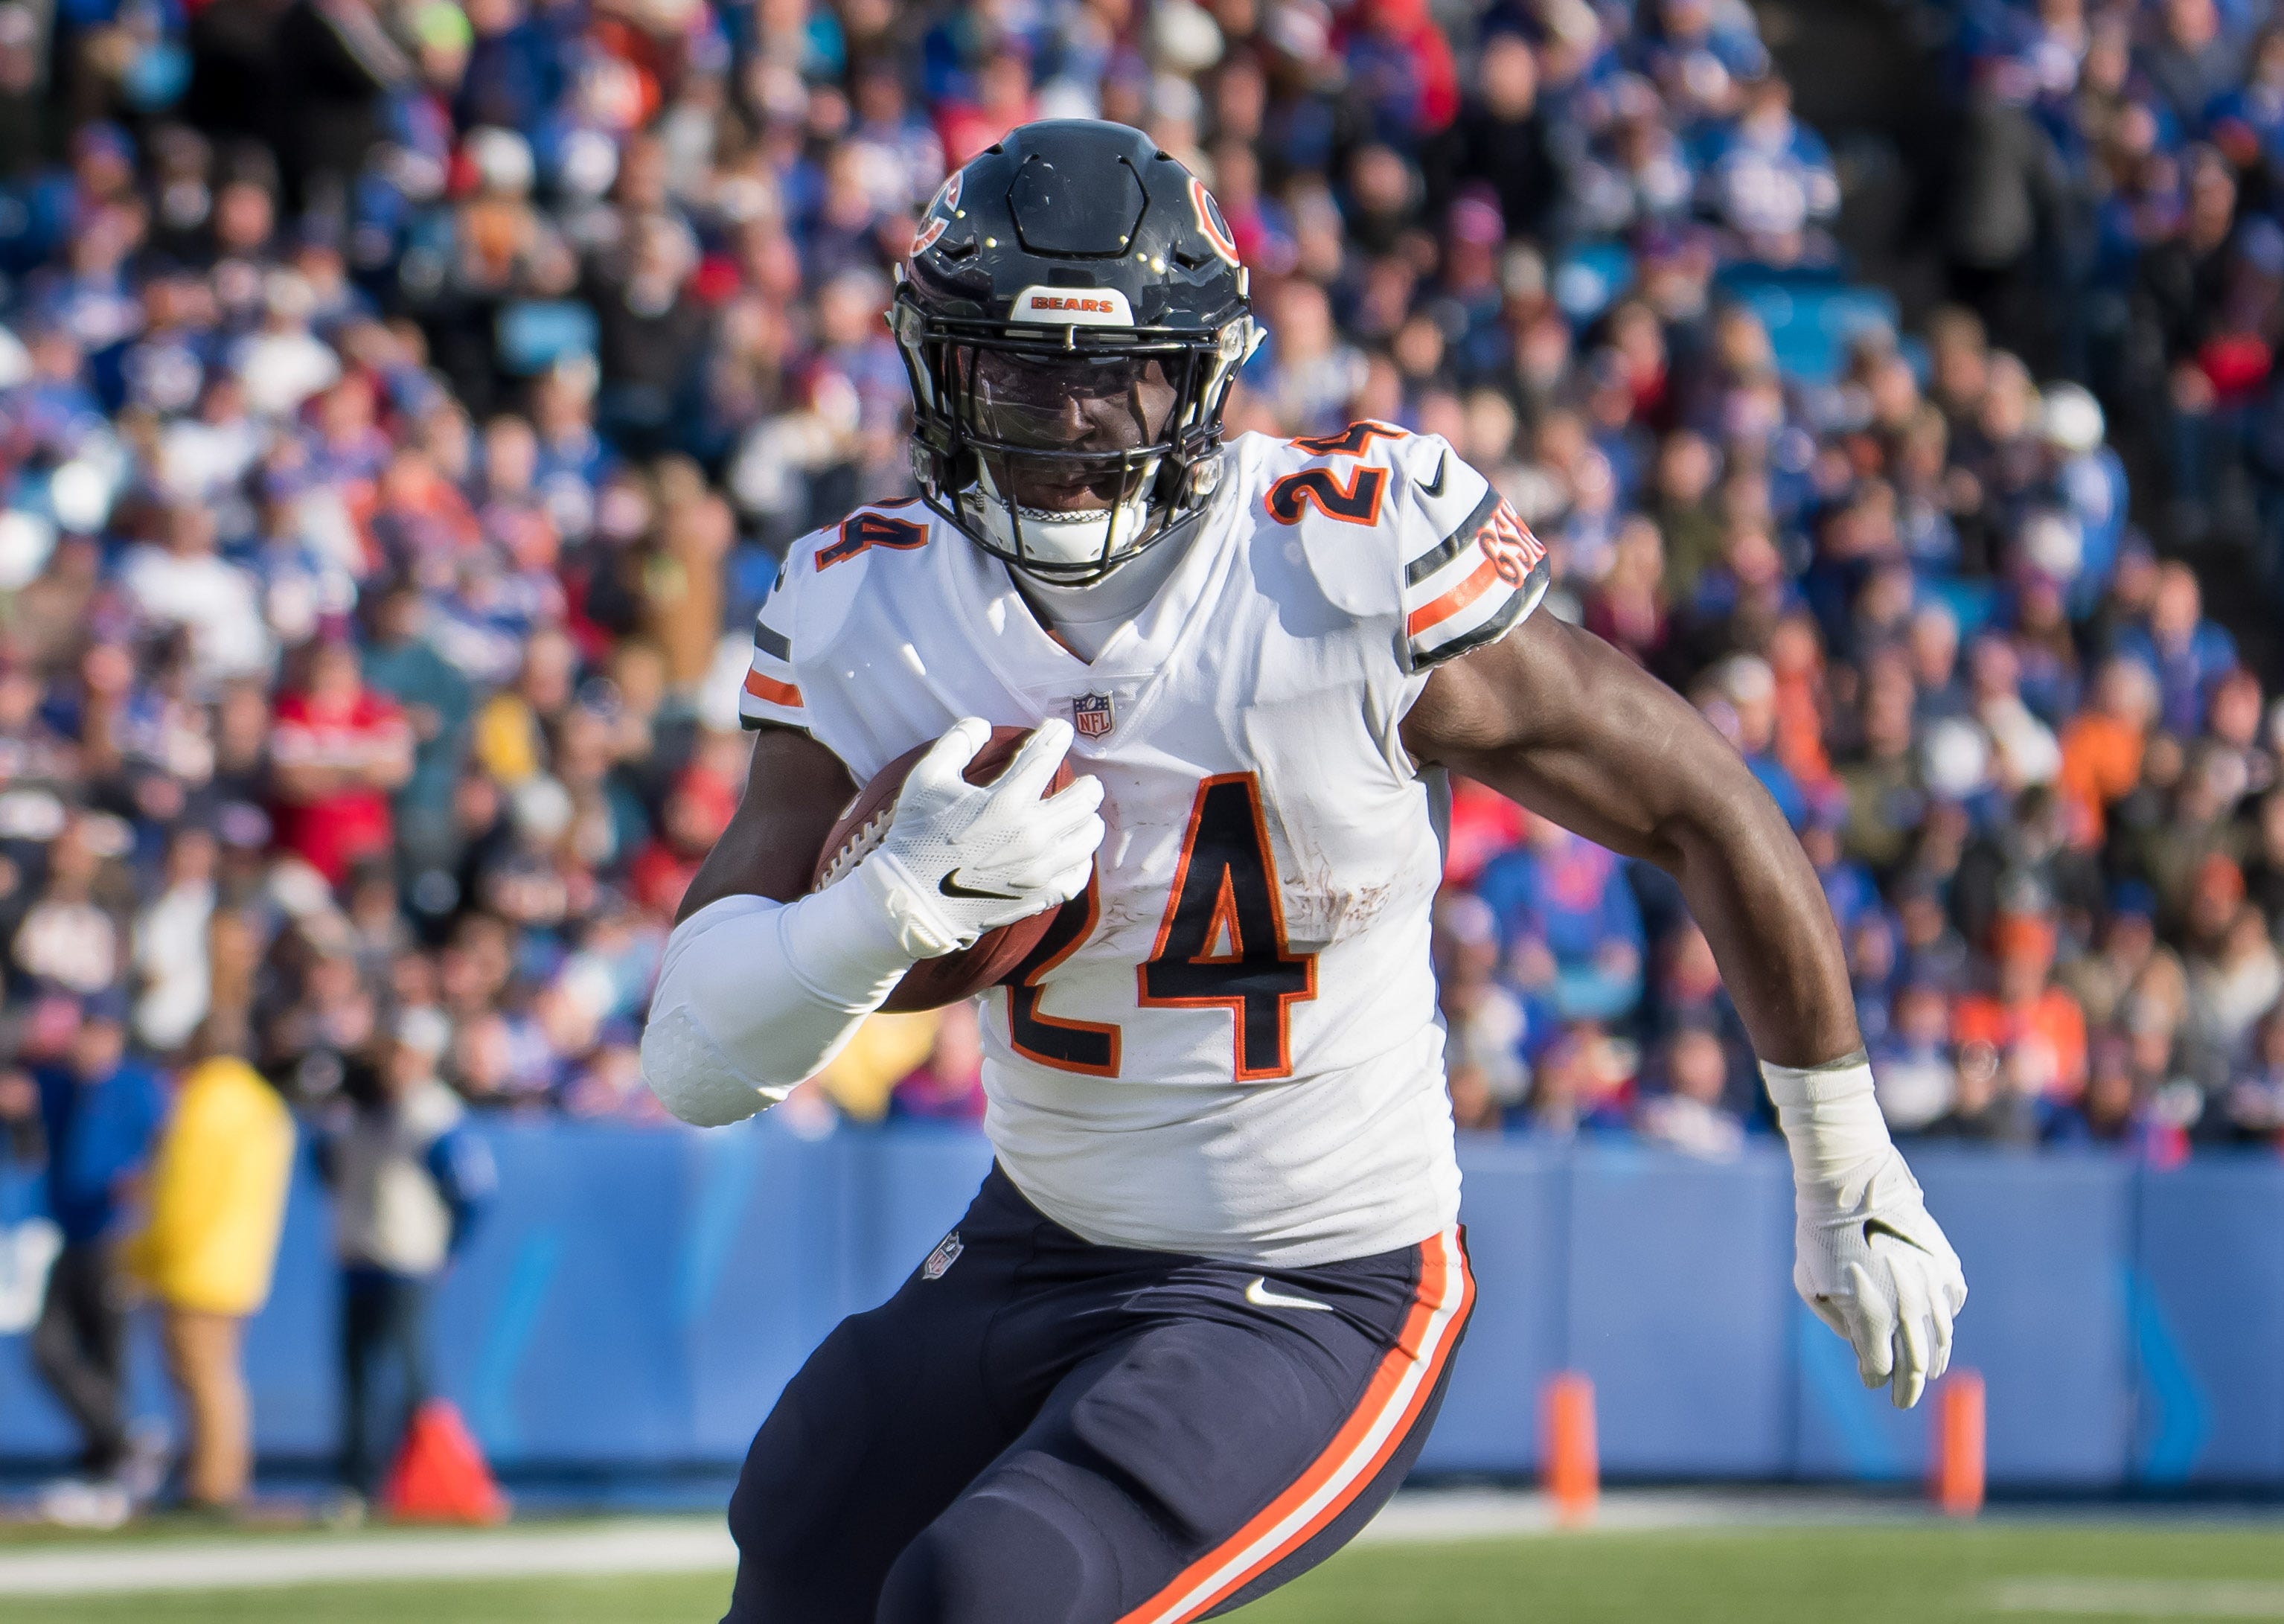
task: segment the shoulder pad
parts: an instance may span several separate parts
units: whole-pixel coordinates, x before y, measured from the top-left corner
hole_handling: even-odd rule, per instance
[[[899,502],[869,505],[853,511],[842,521],[804,536],[790,548],[778,580],[760,617],[790,641],[795,661],[830,647],[839,635],[880,553],[917,552],[935,537],[934,515],[913,498]]]
[[[1489,490],[1487,482],[1459,457],[1441,435],[1415,434],[1385,423],[1365,420],[1334,433],[1272,442],[1260,435],[1260,466],[1253,482],[1268,520],[1294,528],[1312,576],[1329,602],[1358,619],[1400,616],[1405,608],[1405,565],[1427,553],[1469,522]]]

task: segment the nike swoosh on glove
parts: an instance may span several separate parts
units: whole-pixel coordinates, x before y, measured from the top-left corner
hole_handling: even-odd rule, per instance
[[[1968,1293],[1959,1260],[1936,1221],[1927,1211],[1920,1188],[1899,1152],[1891,1146],[1852,1201],[1843,1193],[1797,1191],[1795,1287],[1817,1315],[1851,1344],[1866,1386],[1889,1385],[1894,1406],[1905,1409],[1916,1403],[1927,1384],[1943,1376],[1951,1357],[1955,1319]]]
[[[853,871],[884,908],[905,950],[915,958],[935,957],[972,945],[984,933],[1059,906],[1085,888],[1106,828],[1099,811],[1104,790],[1099,779],[1084,774],[1054,795],[1042,796],[1073,741],[1072,727],[1063,720],[1049,720],[1033,731],[994,782],[980,786],[967,783],[963,771],[991,737],[989,724],[973,717],[956,723],[915,765],[899,792],[889,827],[878,846]]]
[[[1807,1071],[1763,1065],[1795,1169],[1796,1223],[1794,1284],[1810,1308],[1851,1345],[1866,1386],[1888,1385],[1896,1408],[1910,1408],[1950,1362],[1955,1318],[1964,1306],[1968,1291],[1959,1258],[1925,1204],[1920,1188],[1889,1135],[1873,1092],[1871,1071],[1859,1053],[1842,1063]]]

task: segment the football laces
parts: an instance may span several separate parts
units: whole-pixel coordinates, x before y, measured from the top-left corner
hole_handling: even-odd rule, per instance
[[[893,800],[877,811],[853,832],[836,851],[823,870],[815,889],[821,890],[838,882],[879,846],[893,819],[895,808]]]

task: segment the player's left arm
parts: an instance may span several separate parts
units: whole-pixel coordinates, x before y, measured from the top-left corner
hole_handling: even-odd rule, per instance
[[[1544,615],[1529,616],[1506,636],[1436,666],[1403,722],[1402,739],[1415,759],[1465,774],[1617,852],[1652,862],[1675,877],[1709,943],[1756,1048],[1794,1165],[1797,1194],[1795,1286],[1811,1306],[1854,1346],[1866,1385],[1890,1384],[1895,1403],[1908,1408],[1949,1361],[1953,1318],[1967,1296],[1959,1263],[1889,1135],[1875,1100],[1837,929],[1815,873],[1782,815],[1733,748],[1684,700],[1596,636]]]

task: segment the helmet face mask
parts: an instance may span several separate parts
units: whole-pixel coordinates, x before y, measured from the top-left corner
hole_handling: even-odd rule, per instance
[[[1222,409],[1234,373],[1259,340],[1245,299],[1244,277],[1202,187],[1141,132],[1091,121],[1027,125],[957,174],[932,205],[889,317],[915,395],[913,462],[927,503],[987,551],[1042,580],[1083,584],[1189,527],[1201,516],[1219,477]],[[1098,203],[1122,184],[1131,200],[1114,208]],[[1090,214],[1066,206],[1074,194],[1099,200]]]

